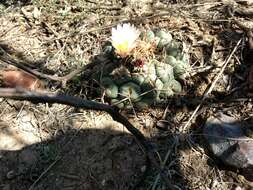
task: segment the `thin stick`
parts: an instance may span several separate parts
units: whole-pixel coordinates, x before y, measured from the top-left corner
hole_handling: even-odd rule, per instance
[[[242,40],[241,38],[237,43],[233,50],[228,57],[224,62],[222,67],[220,71],[209,88],[205,93],[202,98],[200,103],[196,108],[187,122],[184,126],[183,129],[184,132],[194,118],[196,114],[199,110],[204,102],[209,96],[209,95],[212,91],[219,79],[222,74],[227,66],[233,55],[238,48]]]
[[[45,174],[58,162],[62,157],[59,157],[47,167],[46,170],[44,170],[41,174],[33,183],[28,190],[33,190],[35,186],[42,178],[42,176],[43,178]]]

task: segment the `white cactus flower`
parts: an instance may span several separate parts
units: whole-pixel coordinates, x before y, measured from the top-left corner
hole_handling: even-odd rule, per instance
[[[123,58],[130,54],[133,49],[136,45],[136,41],[138,38],[141,32],[132,25],[128,23],[126,23],[122,25],[121,24],[117,25],[117,27],[116,28],[112,28],[112,33],[111,40],[112,44],[115,49],[117,54]]]

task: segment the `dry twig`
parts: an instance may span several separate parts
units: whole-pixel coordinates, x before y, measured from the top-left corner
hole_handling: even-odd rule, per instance
[[[241,38],[237,43],[233,50],[228,57],[224,62],[222,67],[220,71],[214,80],[209,88],[205,93],[202,98],[201,101],[194,111],[189,119],[185,125],[184,124],[183,130],[187,130],[186,129],[194,118],[201,107],[205,101],[209,96],[219,79],[222,74],[224,71],[230,60],[235,52],[239,46],[242,40]]]

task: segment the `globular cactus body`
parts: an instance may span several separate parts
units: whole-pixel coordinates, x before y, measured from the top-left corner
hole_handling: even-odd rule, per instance
[[[111,104],[115,105],[121,109],[126,108],[126,109],[131,108],[134,106],[138,108],[146,108],[157,103],[163,103],[168,98],[182,91],[182,87],[178,79],[184,79],[187,72],[190,68],[188,55],[182,50],[183,43],[173,39],[171,34],[167,32],[159,30],[154,32],[150,30],[141,34],[142,40],[152,44],[156,47],[156,50],[153,57],[146,58],[145,64],[140,67],[132,69],[126,64],[119,61],[118,66],[114,67],[108,66],[104,67],[105,70],[97,72],[100,78],[99,82],[103,93],[110,100]],[[133,67],[130,62],[131,68]],[[112,49],[108,48],[106,49],[110,50]],[[116,64],[115,62],[110,64]],[[108,71],[107,68],[111,68]]]

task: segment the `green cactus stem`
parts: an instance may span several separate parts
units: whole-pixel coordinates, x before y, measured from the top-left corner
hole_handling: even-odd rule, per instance
[[[140,94],[141,94],[141,90],[140,86],[132,82],[128,82],[128,83],[122,85],[119,89],[119,94],[123,97],[125,98],[126,97],[130,98],[132,102],[139,101],[141,99]]]
[[[165,98],[170,97],[174,95],[174,93],[171,87],[171,84],[169,83],[165,83],[162,90],[160,92],[160,96],[161,98]]]
[[[118,95],[118,88],[114,82],[108,77],[104,77],[106,78],[102,78],[100,82],[101,85],[104,89],[105,95],[110,98],[116,98]]]
[[[170,33],[160,30],[161,31],[157,31],[155,35],[158,39],[159,37],[159,40],[156,45],[158,46],[156,47],[160,50],[163,49],[166,45],[170,44],[172,40],[172,35]]]
[[[169,41],[173,40],[172,39],[172,35],[168,32],[162,31],[164,30],[160,30],[156,32],[155,35],[160,38],[163,39],[167,39]]]
[[[150,79],[146,78],[148,79],[145,79],[145,80],[141,86],[141,90],[142,90],[143,97],[151,99],[156,97],[156,91],[154,86],[151,82]]]
[[[157,78],[158,78],[163,82],[167,82],[173,79],[174,79],[173,67],[171,65],[167,64],[165,64],[160,62],[156,64],[156,70]]]
[[[158,103],[164,104],[169,97],[182,92],[182,87],[178,79],[184,79],[190,68],[189,59],[189,55],[183,51],[184,44],[180,41],[175,40],[170,33],[162,30],[157,30],[155,31],[149,30],[145,32],[142,32],[140,36],[142,40],[149,42],[156,46],[157,51],[153,50],[144,58],[134,58],[130,55],[127,59],[110,58],[111,63],[105,64],[101,64],[99,68],[95,71],[95,75],[101,86],[100,93],[104,93],[111,104],[116,106],[121,109],[131,109],[134,107],[140,109],[144,109],[150,106]],[[111,54],[114,55],[114,50],[110,43],[106,46],[104,46],[102,54],[107,57]],[[139,64],[137,60],[145,60],[145,63]],[[103,62],[102,58],[99,62]]]
[[[170,55],[176,58],[182,55],[182,45],[178,42],[174,40],[172,40],[170,44],[168,44],[165,48],[167,56],[168,55]]]
[[[177,62],[176,58],[170,55],[168,57],[167,55],[165,59],[165,63],[166,63],[172,66],[173,68],[175,66]]]
[[[177,61],[177,63],[174,67],[174,69],[175,77],[178,78],[184,79],[185,77],[185,73],[186,75],[187,70],[189,70],[189,65],[186,63],[182,61]]]
[[[145,76],[142,74],[138,73],[134,73],[133,75],[132,73],[132,77],[133,81],[139,85],[142,85],[145,80]]]
[[[146,32],[146,40],[149,42],[153,42],[155,38],[155,35],[153,31],[150,30]]]
[[[143,69],[142,69],[146,76],[147,76],[153,81],[157,80],[155,79],[157,78],[155,65],[159,63],[160,62],[154,59],[152,60],[148,63],[144,65]]]
[[[182,91],[182,87],[180,83],[181,82],[176,81],[178,80],[173,80],[171,81],[170,82],[170,88],[176,93],[180,93]]]
[[[114,77],[116,76],[113,77],[114,81],[117,86],[120,86],[132,80],[132,77],[127,75],[120,75],[122,76],[118,76]]]
[[[125,105],[123,104],[125,103],[118,99],[111,99],[111,104],[116,106],[120,109],[123,109]]]

